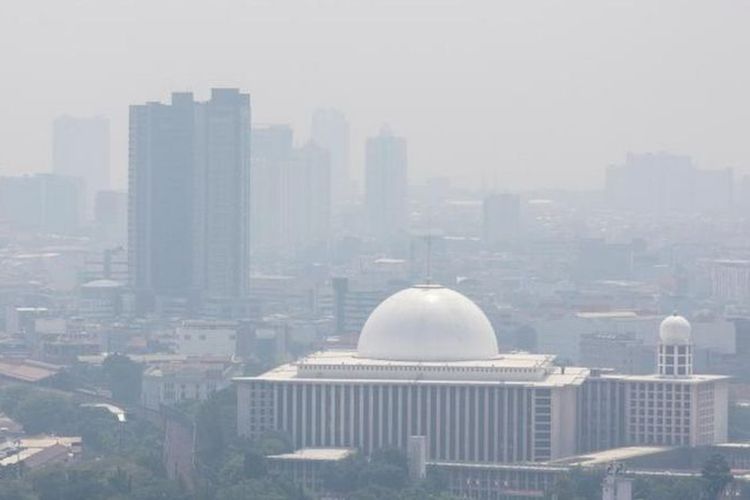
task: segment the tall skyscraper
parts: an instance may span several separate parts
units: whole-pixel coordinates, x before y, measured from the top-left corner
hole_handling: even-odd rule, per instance
[[[286,244],[296,252],[324,248],[329,238],[331,212],[330,164],[328,152],[314,144],[309,144],[295,150],[286,178]]]
[[[98,191],[109,189],[110,185],[110,154],[109,121],[106,117],[81,118],[64,115],[55,120],[53,126],[53,172],[57,174],[82,178],[85,184],[86,209],[90,212],[93,208],[93,202]]]
[[[129,245],[132,285],[145,305],[151,297],[182,298],[236,298],[245,294],[249,277],[250,125],[250,96],[235,89],[213,89],[210,101],[196,102],[191,93],[174,93],[171,104],[152,103],[132,106],[130,110],[129,225]]]
[[[407,151],[406,140],[402,137],[395,136],[389,129],[383,128],[378,136],[369,138],[366,143],[365,188],[365,198],[368,232],[377,238],[384,241],[392,240],[398,233],[407,229],[408,222],[407,191],[408,187],[407,174]]]
[[[288,125],[270,125],[253,128],[252,135],[251,208],[251,222],[252,232],[251,245],[254,253],[261,255],[273,255],[278,253],[284,243],[284,222],[286,218],[286,175],[293,152],[293,131]]]
[[[505,193],[487,195],[483,201],[483,239],[485,244],[489,249],[498,250],[517,240],[520,235],[520,198],[516,195]]]
[[[252,209],[253,251],[262,259],[276,259],[281,256],[299,255],[309,250],[322,248],[328,243],[331,215],[331,196],[330,161],[328,151],[312,142],[300,148],[293,148],[293,131],[284,124],[253,128]]]
[[[351,196],[349,168],[349,124],[345,116],[338,110],[331,108],[325,108],[315,110],[312,118],[311,133],[311,141],[328,152],[330,159],[330,170],[331,196],[333,205],[337,206],[344,202]]]

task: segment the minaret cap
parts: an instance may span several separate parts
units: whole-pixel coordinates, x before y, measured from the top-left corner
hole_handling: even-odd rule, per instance
[[[660,343],[667,345],[687,345],[692,343],[692,337],[691,333],[692,329],[690,323],[682,316],[674,314],[667,317],[661,322],[659,330]]]

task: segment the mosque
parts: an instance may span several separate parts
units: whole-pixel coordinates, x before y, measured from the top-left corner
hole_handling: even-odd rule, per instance
[[[669,316],[661,323],[655,375],[620,375],[583,367],[557,366],[554,355],[500,352],[493,327],[479,307],[460,293],[438,285],[424,284],[405,289],[386,299],[374,310],[363,327],[356,350],[321,351],[273,369],[259,376],[235,378],[238,397],[238,432],[252,438],[273,430],[289,434],[296,448],[356,448],[366,453],[389,446],[406,449],[412,436],[423,436],[428,461],[479,463],[543,462],[591,451],[631,445],[699,446],[727,441],[728,383],[726,376],[693,374],[693,349],[690,323],[679,315]]]

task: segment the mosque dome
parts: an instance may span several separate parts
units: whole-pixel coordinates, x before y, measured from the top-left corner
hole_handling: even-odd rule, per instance
[[[683,317],[675,314],[665,318],[660,324],[659,333],[660,341],[662,344],[673,345],[684,345],[692,343],[691,328],[691,324]]]
[[[498,347],[494,329],[486,316],[476,304],[460,293],[438,285],[416,285],[398,292],[388,298],[375,308],[362,329],[357,348],[359,357],[398,361],[458,361],[491,359],[498,356]]]

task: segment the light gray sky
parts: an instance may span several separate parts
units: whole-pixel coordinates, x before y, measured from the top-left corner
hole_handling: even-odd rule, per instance
[[[448,174],[473,187],[483,179],[502,188],[598,186],[606,164],[619,162],[627,151],[667,150],[693,155],[701,167],[750,169],[750,29],[750,3],[746,0],[368,0],[0,0],[0,174],[49,169],[52,119],[58,114],[107,115],[112,119],[113,179],[124,186],[127,162],[127,104],[166,99],[172,90],[192,90],[204,98],[211,86],[238,86],[252,93],[255,122],[291,122],[299,139],[306,139],[313,108],[332,105],[344,110],[352,124],[352,173],[361,178],[363,141],[385,122],[408,139],[412,178]]]

